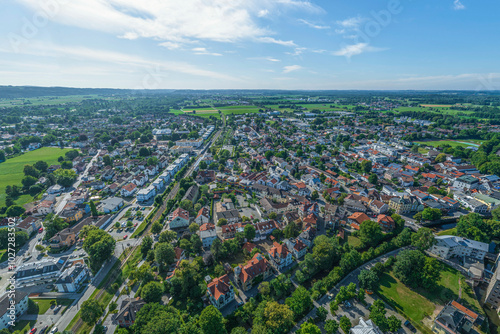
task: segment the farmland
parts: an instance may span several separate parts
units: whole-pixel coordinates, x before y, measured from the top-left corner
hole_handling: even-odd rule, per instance
[[[7,161],[0,163],[0,206],[4,206],[6,197],[5,188],[8,185],[21,185],[21,181],[24,176],[23,171],[24,165],[30,165],[40,160],[46,161],[49,165],[53,164],[57,164],[57,160],[59,156],[63,156],[70,149],[63,149],[51,147],[45,147],[28,152],[20,156],[9,159]],[[32,197],[28,195],[23,195],[16,199],[15,200],[17,205],[22,205],[31,201]]]

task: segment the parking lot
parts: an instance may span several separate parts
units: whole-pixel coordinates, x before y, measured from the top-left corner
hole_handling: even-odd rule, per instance
[[[134,204],[129,207],[123,210],[118,215],[109,226],[108,231],[115,240],[122,240],[128,238],[142,222],[149,213],[151,209],[150,207],[142,206],[136,205],[138,204]],[[118,223],[120,227],[116,228],[116,223]]]

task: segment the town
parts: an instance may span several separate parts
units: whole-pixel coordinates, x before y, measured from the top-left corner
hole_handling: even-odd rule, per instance
[[[146,96],[115,92],[58,103],[40,96],[1,100],[0,191],[0,328],[2,334],[107,333],[355,333],[491,333],[500,327],[500,272],[498,244],[500,240],[500,98],[496,95],[394,92],[363,93],[353,92],[183,91]],[[9,225],[15,222],[15,260],[8,260]],[[15,305],[15,325],[11,324],[10,304]]]

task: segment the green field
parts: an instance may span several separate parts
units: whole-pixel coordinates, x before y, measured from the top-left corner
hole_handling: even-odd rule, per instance
[[[38,310],[37,314],[42,315],[46,313],[49,309],[51,306],[50,302],[54,299],[44,298],[32,298],[31,300],[38,305]],[[74,299],[55,299],[57,305],[69,306],[73,303]]]
[[[465,148],[468,147],[477,147],[484,141],[480,140],[457,140],[459,141],[451,140],[441,140],[439,141],[418,141],[414,142],[425,146],[429,146],[438,147],[438,146],[447,144],[453,147],[461,146]]]
[[[71,95],[67,96],[45,97],[36,97],[20,99],[0,99],[0,107],[18,106],[27,105],[34,105],[32,106],[41,105],[56,105],[68,103],[77,103],[84,100],[95,99],[118,100],[118,98],[101,96],[96,94],[91,95]]]
[[[413,290],[409,288],[402,283],[391,274],[384,273],[380,279],[380,286],[377,293],[383,295],[390,300],[412,320],[417,323],[422,323],[422,320],[428,315],[432,315],[437,305],[443,305],[452,300],[458,300],[460,285],[462,290],[460,303],[474,311],[480,314],[485,314],[482,309],[472,290],[468,287],[464,277],[456,270],[443,264],[441,274],[441,278],[435,291],[429,291],[422,289]]]
[[[24,165],[30,165],[40,160],[46,161],[49,166],[53,164],[58,164],[57,160],[59,156],[64,156],[65,153],[71,149],[63,149],[51,147],[42,147],[42,148],[32,151],[0,163],[0,206],[4,206],[6,197],[5,188],[8,185],[15,185],[22,186],[21,181],[24,176],[23,171]],[[21,205],[28,203],[34,198],[28,195],[23,195],[16,199],[15,198],[16,204]]]

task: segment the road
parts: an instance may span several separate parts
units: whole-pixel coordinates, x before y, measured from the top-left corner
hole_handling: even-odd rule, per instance
[[[97,154],[95,155],[87,165],[87,166],[84,172],[80,175],[78,177],[72,188],[75,189],[81,184],[83,177],[87,177],[89,169],[91,168],[93,164],[97,159],[101,151],[102,150],[98,150]],[[71,192],[67,192],[57,205],[55,209],[55,213],[58,214],[62,211],[67,203],[71,196]]]

